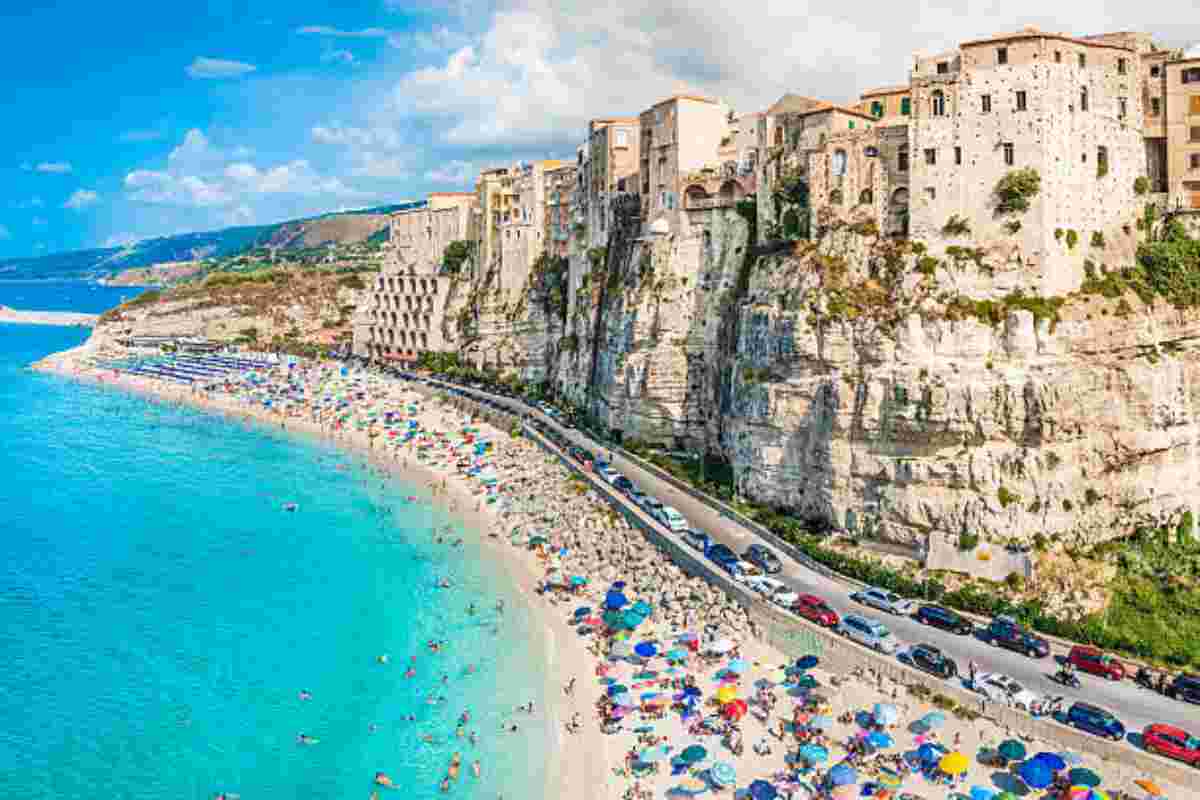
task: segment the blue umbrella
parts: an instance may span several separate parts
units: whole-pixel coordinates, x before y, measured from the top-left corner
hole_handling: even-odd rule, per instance
[[[707,757],[707,750],[703,746],[697,745],[690,745],[680,753],[679,757],[684,763],[693,764],[703,760]]]
[[[623,581],[616,581],[610,586],[611,590],[618,591],[623,589],[627,584]]]
[[[857,782],[857,775],[855,770],[844,763],[840,763],[831,768],[827,776],[827,780],[831,786],[851,785]]]
[[[867,740],[871,745],[877,748],[882,749],[890,747],[894,744],[894,740],[890,735],[875,730],[868,735]]]
[[[1018,771],[1022,780],[1032,788],[1040,789],[1050,785],[1053,780],[1053,772],[1045,763],[1035,758],[1022,763]]]
[[[714,783],[720,786],[728,786],[736,782],[736,772],[733,766],[725,762],[718,762],[711,767],[710,771],[710,775]]]
[[[927,764],[936,763],[941,757],[941,751],[932,744],[926,743],[920,746],[917,751],[918,756],[922,762]]]
[[[652,612],[652,607],[644,601],[640,600],[633,604],[633,606],[631,610],[637,613],[641,616],[646,617],[650,616]]]
[[[692,685],[684,687],[683,694],[686,697],[700,697],[702,693],[699,687]]]
[[[623,613],[622,620],[624,626],[632,630],[644,622],[645,618],[633,611],[627,611]]]
[[[828,757],[828,750],[823,746],[815,744],[805,744],[799,749],[798,754],[801,759],[811,764],[823,763]]]
[[[615,610],[623,607],[629,603],[628,598],[622,593],[618,591],[609,591],[606,596],[605,604],[607,608]]]
[[[807,655],[796,660],[795,668],[801,670],[805,670],[813,668],[819,663],[819,659],[813,655]]]
[[[748,793],[752,800],[774,800],[778,793],[775,787],[770,783],[764,780],[758,779],[752,782],[748,788]]]
[[[898,710],[894,705],[888,704],[880,704],[876,703],[874,707],[873,714],[876,723],[882,725],[890,725],[896,722],[899,714]]]
[[[739,658],[730,661],[727,667],[728,671],[740,674],[745,672],[747,668],[746,660]]]
[[[613,697],[620,694],[628,692],[628,687],[621,684],[613,684],[607,687],[607,692],[610,697]]]
[[[576,609],[574,613],[575,618],[587,616],[592,613],[592,608],[589,606],[583,606]]]
[[[635,646],[634,651],[637,655],[646,658],[650,658],[657,654],[657,648],[653,643],[647,642],[640,642]]]
[[[1055,753],[1047,752],[1040,752],[1034,756],[1034,759],[1043,763],[1051,770],[1056,772],[1065,768],[1066,764],[1065,760]]]
[[[939,727],[945,723],[946,719],[946,715],[942,712],[938,711],[934,711],[927,714],[921,718],[920,722],[924,727],[932,729]]]
[[[991,800],[996,796],[997,792],[991,789],[979,786],[973,786],[970,791],[970,796],[971,800]]]

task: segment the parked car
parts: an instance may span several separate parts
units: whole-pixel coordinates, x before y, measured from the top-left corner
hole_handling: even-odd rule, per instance
[[[757,565],[768,574],[774,574],[781,571],[782,565],[779,559],[773,552],[763,545],[759,544],[752,544],[744,551],[743,558]]]
[[[792,607],[792,611],[809,620],[825,627],[833,628],[838,626],[840,622],[839,615],[820,598],[810,594],[800,594]]]
[[[781,581],[777,579],[765,576],[756,576],[746,581],[749,588],[756,592],[769,597],[780,589],[787,589],[786,585]]]
[[[1039,658],[1047,656],[1050,650],[1048,642],[1044,639],[1029,632],[1018,624],[1011,617],[999,616],[994,618],[984,632],[984,638],[989,644],[1024,653],[1031,658],[1035,657]]]
[[[636,487],[629,489],[626,493],[630,500],[636,505],[640,507],[644,507],[644,503],[647,496]]]
[[[921,605],[916,614],[916,619],[923,624],[949,631],[962,635],[967,635],[974,632],[974,626],[970,621],[954,612],[937,605]]]
[[[764,574],[760,568],[750,562],[740,559],[735,563],[734,568],[731,572],[736,580],[747,585],[753,579],[763,576]]]
[[[1170,698],[1192,703],[1200,704],[1200,675],[1180,673],[1167,688],[1166,693]]]
[[[596,474],[611,485],[616,479],[616,478],[621,477],[619,473],[614,470],[610,467],[605,466],[596,469]]]
[[[641,503],[643,509],[653,518],[658,519],[660,510],[664,505],[656,498],[649,495],[645,495]]]
[[[1067,660],[1080,671],[1085,672],[1112,680],[1123,680],[1127,674],[1123,664],[1095,647],[1076,645],[1071,648]]]
[[[954,660],[942,653],[940,649],[932,645],[922,643],[914,646],[907,652],[905,660],[913,666],[947,680],[954,677],[958,674],[957,664]]]
[[[1123,740],[1125,733],[1125,727],[1111,712],[1088,703],[1076,702],[1067,711],[1067,724],[1080,730],[1117,741]]]
[[[711,538],[706,532],[696,529],[690,528],[683,532],[683,539],[690,545],[703,553],[706,552],[711,542]]]
[[[883,653],[893,654],[897,648],[896,640],[885,626],[877,621],[858,615],[849,615],[842,619],[837,631],[842,635],[858,643]]]
[[[681,532],[687,530],[688,523],[685,517],[677,510],[670,506],[663,506],[659,512],[659,519],[665,527],[674,532]]]
[[[977,674],[971,683],[970,688],[994,702],[1003,703],[1021,710],[1028,711],[1037,699],[1036,695],[1022,686],[1010,677],[999,673],[984,672]]]
[[[714,544],[710,546],[705,554],[708,558],[728,573],[733,574],[738,562],[737,555],[729,548],[722,544]]]
[[[911,614],[914,609],[914,603],[886,590],[876,587],[869,588],[850,594],[851,600],[891,613],[905,615]]]
[[[1143,745],[1148,750],[1183,762],[1195,767],[1200,767],[1200,738],[1191,735],[1179,728],[1165,724],[1151,724],[1145,728],[1142,734]]]
[[[620,475],[612,482],[615,489],[627,494],[629,489],[633,487],[632,481],[623,475]]]

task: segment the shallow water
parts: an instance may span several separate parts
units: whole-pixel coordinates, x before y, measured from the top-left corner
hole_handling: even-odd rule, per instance
[[[462,751],[465,769],[450,794],[456,797],[537,797],[543,793],[546,731],[538,721],[518,714],[519,734],[498,732],[515,705],[533,699],[544,709],[540,635],[509,581],[472,541],[460,549],[434,543],[431,531],[448,519],[426,501],[405,502],[415,489],[387,481],[329,447],[125,394],[29,372],[22,367],[46,353],[76,345],[87,334],[77,329],[0,326],[0,511],[0,792],[7,797],[206,798],[224,789],[244,797],[368,797],[375,771],[384,770],[403,787],[395,797],[441,797],[437,785],[454,751]],[[455,737],[455,719],[469,707],[479,746]],[[433,656],[423,646],[432,637],[451,641],[447,652]],[[85,289],[71,310],[98,311]],[[474,780],[467,766],[479,757],[484,779]],[[9,287],[0,283],[0,303],[16,305]],[[321,740],[310,747],[295,743],[300,731]],[[452,590],[435,589],[441,576],[452,579]],[[402,676],[414,654],[416,677]],[[299,503],[298,513],[283,512],[285,502]],[[503,616],[492,607],[504,598]]]

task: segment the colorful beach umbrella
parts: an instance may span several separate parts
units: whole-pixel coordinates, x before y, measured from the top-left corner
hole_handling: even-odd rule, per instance
[[[997,752],[1006,759],[1012,761],[1017,761],[1026,757],[1027,749],[1023,743],[1014,739],[1009,739],[1002,742],[998,747]]]
[[[817,683],[815,678],[811,675],[806,674],[799,677],[795,683],[798,689],[811,689],[816,687]]]
[[[822,763],[828,759],[828,749],[821,745],[809,743],[802,746],[798,752],[799,758],[810,764],[817,764]]]
[[[1095,787],[1101,784],[1102,780],[1100,776],[1092,770],[1085,768],[1073,768],[1068,774],[1068,781],[1073,786]]]
[[[679,756],[680,760],[688,764],[694,764],[704,760],[707,756],[707,749],[700,745],[690,745],[683,750]]]
[[[734,720],[738,720],[745,716],[748,711],[748,705],[744,699],[736,699],[725,704],[722,708],[722,713],[727,719]]]
[[[995,790],[986,787],[978,786],[972,786],[970,790],[970,800],[994,800],[997,794]]]
[[[898,709],[893,704],[881,704],[877,703],[874,707],[873,712],[873,716],[877,724],[884,725],[889,725],[893,724],[897,721],[899,714]]]
[[[867,737],[867,741],[876,748],[883,749],[891,747],[894,743],[893,737],[885,733],[878,731],[872,731]]]
[[[637,655],[646,658],[650,658],[657,654],[658,650],[656,645],[650,642],[640,642],[635,646],[634,651]]]
[[[754,800],[774,800],[778,794],[776,787],[767,781],[761,779],[757,779],[752,782],[748,788],[748,796]]]
[[[853,768],[844,763],[839,763],[831,768],[827,775],[827,780],[830,786],[838,786],[851,785],[857,783],[857,773]]]
[[[716,693],[717,701],[723,704],[728,703],[737,698],[737,687],[730,685],[726,685],[719,688]]]
[[[609,591],[606,596],[605,603],[606,607],[614,610],[622,608],[629,602],[627,597],[622,593],[618,591]],[[538,539],[543,537],[534,537]],[[531,538],[531,545],[533,541]]]
[[[1162,797],[1165,793],[1154,781],[1147,779],[1138,779],[1133,782],[1149,795],[1155,797]]]
[[[1085,786],[1072,786],[1069,790],[1068,797],[1072,800],[1110,800],[1110,796],[1104,791],[1096,788]]]
[[[711,767],[710,772],[710,776],[715,784],[723,787],[733,785],[736,781],[736,772],[733,766],[725,762],[718,762]]]
[[[1042,761],[1035,759],[1030,759],[1021,764],[1018,773],[1023,781],[1031,787],[1037,789],[1045,788],[1053,782],[1053,771]]]
[[[951,752],[941,758],[938,764],[938,769],[949,775],[955,776],[966,772],[969,767],[969,761],[965,755],[960,752]]]

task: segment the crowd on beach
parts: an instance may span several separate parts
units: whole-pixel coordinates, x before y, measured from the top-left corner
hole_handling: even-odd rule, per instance
[[[309,428],[344,444],[361,446],[379,463],[422,469],[430,490],[455,511],[481,515],[485,543],[509,550],[530,569],[534,604],[571,632],[565,646],[587,652],[588,671],[560,675],[561,690],[552,710],[568,748],[587,748],[586,759],[613,753],[603,784],[575,787],[580,796],[633,799],[708,793],[757,800],[777,798],[926,798],[1096,800],[1162,798],[1173,790],[1125,765],[1098,762],[1013,736],[985,720],[961,720],[865,669],[841,676],[822,669],[820,653],[781,653],[768,646],[747,610],[716,585],[686,573],[626,516],[615,513],[597,488],[574,475],[549,442],[489,427],[438,398],[430,389],[343,362],[298,361],[228,375],[207,385],[180,390],[180,397],[297,428]],[[462,756],[456,753],[439,787],[450,793],[462,770]],[[381,771],[373,780],[383,790],[404,782]],[[468,718],[461,718],[457,735],[471,737]],[[477,779],[484,775],[477,760],[469,768]],[[531,700],[520,713],[536,713]]]

